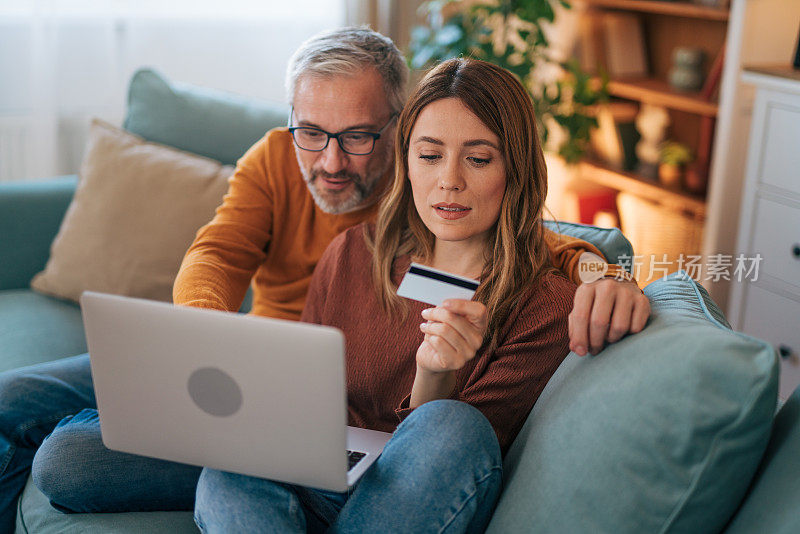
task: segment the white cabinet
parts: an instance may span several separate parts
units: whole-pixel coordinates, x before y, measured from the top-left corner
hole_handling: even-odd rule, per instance
[[[789,68],[747,69],[742,76],[743,81],[757,86],[751,126],[744,187],[741,206],[736,254],[749,258],[761,256],[758,275],[732,281],[730,320],[735,329],[771,341],[781,356],[781,374],[780,395],[786,399],[800,383],[800,72]]]

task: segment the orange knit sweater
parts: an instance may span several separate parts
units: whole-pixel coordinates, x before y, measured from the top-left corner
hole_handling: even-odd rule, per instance
[[[235,173],[231,178],[228,192],[212,221],[198,231],[196,238],[186,254],[174,284],[173,299],[176,304],[232,311],[239,309],[251,280],[254,292],[252,314],[294,320],[299,320],[303,309],[312,273],[321,256],[336,235],[351,227],[374,218],[377,212],[377,204],[350,213],[335,215],[325,213],[317,207],[304,181],[295,156],[292,137],[284,127],[269,132],[240,159]],[[546,237],[553,264],[576,283],[580,283],[577,271],[580,253],[589,251],[602,256],[595,247],[584,241],[547,231]],[[617,266],[611,265],[607,276],[620,271]]]

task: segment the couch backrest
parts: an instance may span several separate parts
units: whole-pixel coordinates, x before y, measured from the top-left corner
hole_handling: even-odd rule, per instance
[[[609,263],[618,264],[627,258],[628,263],[626,267],[628,271],[631,271],[633,251],[631,244],[618,228],[606,228],[567,222],[545,221],[545,226],[555,232],[561,234],[579,238],[592,244],[599,249]]]
[[[137,71],[132,77],[129,88],[127,116],[123,125],[125,129],[150,141],[164,144],[211,158],[232,166],[259,139],[269,130],[286,124],[288,117],[288,106],[192,85],[171,82],[154,70],[145,68]]]
[[[50,246],[60,226],[63,217],[72,199],[77,183],[77,175],[50,178],[45,180],[30,180],[0,183],[0,290],[9,289],[27,289],[33,276],[44,268],[49,256]]]

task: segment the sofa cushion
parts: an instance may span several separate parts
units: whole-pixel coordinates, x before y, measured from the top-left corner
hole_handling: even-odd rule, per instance
[[[651,300],[652,316],[643,332],[625,338],[594,357],[581,358],[572,352],[552,377],[506,457],[505,488],[488,531],[493,533],[529,531],[548,533],[577,532],[610,533],[719,532],[738,506],[768,442],[777,396],[778,358],[769,344],[729,330],[706,292],[682,271],[649,285],[644,291]]]
[[[740,509],[724,534],[749,534],[755,532],[768,532],[772,534],[792,534],[800,532],[800,388],[798,388],[783,406],[775,418],[772,434],[761,464],[748,493]]]
[[[161,143],[211,158],[226,164],[233,164],[259,139],[269,130],[287,124],[288,114],[287,106],[187,84],[170,82],[154,70],[143,68],[134,74],[129,87],[128,102],[128,112],[123,128],[150,141]]]
[[[38,294],[28,289],[0,291],[0,367],[2,371],[84,353],[87,351],[80,309],[76,304]]]
[[[76,300],[85,289],[171,302],[173,282],[183,257],[199,228],[211,219],[227,188],[227,180],[234,169],[209,159],[143,140],[136,136],[97,120],[91,124],[88,148],[82,165],[78,187],[51,249],[51,255],[43,272],[35,276],[31,284],[34,289],[58,297]]]
[[[16,534],[138,534],[142,533],[155,534],[198,534],[199,530],[194,524],[192,512],[150,512],[79,514],[63,514],[51,507],[46,497],[40,492],[29,478],[18,504],[17,513]]]

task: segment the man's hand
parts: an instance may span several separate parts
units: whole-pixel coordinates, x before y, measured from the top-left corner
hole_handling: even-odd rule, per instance
[[[610,277],[579,285],[575,295],[573,309],[569,316],[570,349],[581,356],[587,355],[587,351],[597,355],[607,343],[614,343],[628,333],[637,333],[643,329],[650,314],[650,304],[648,299],[640,290],[634,281],[615,281]]]

